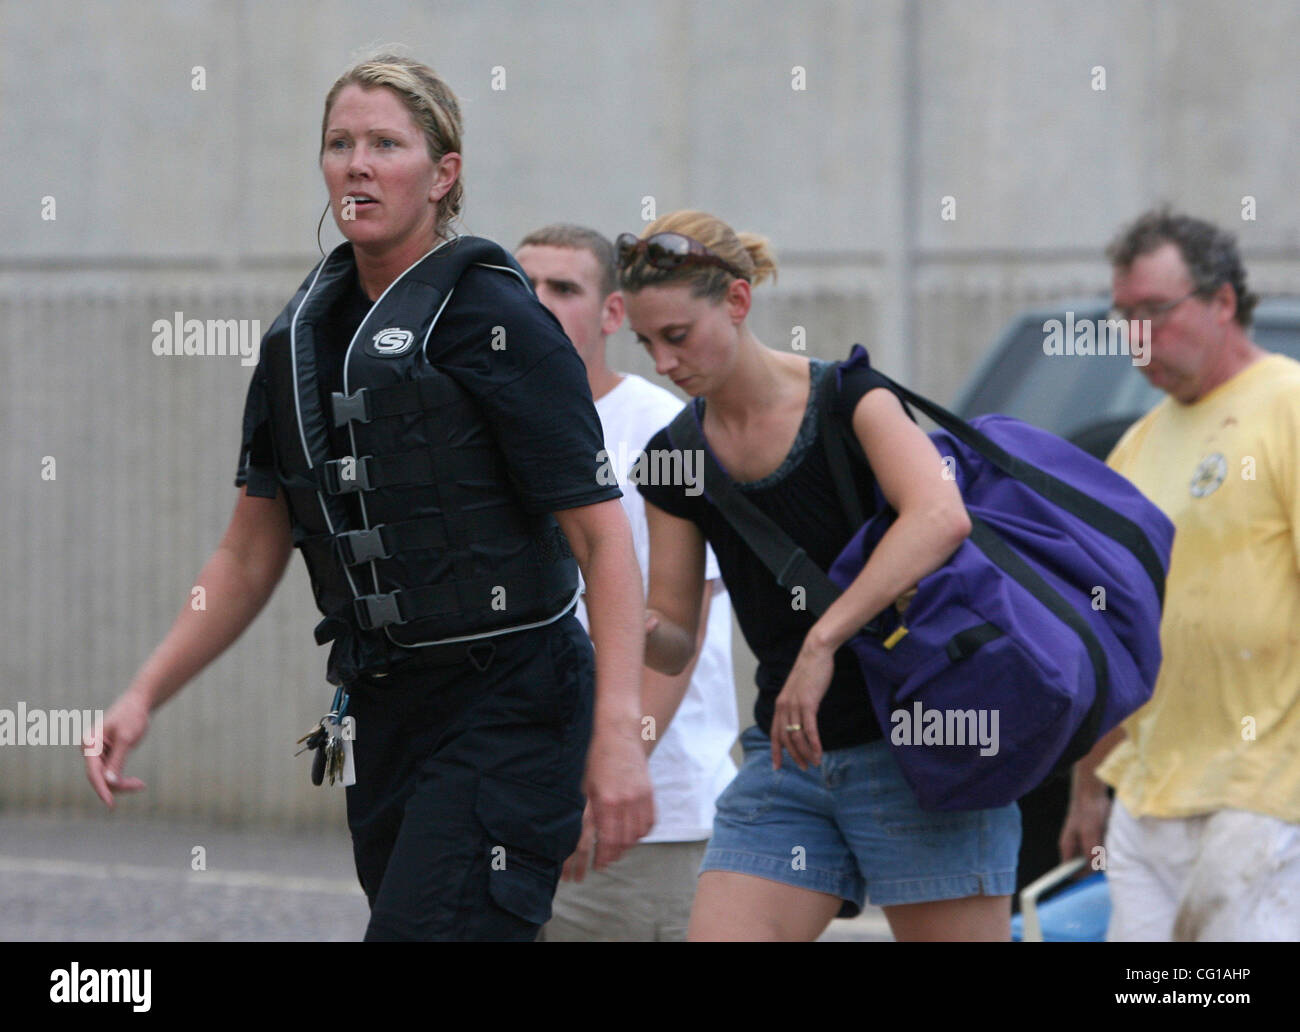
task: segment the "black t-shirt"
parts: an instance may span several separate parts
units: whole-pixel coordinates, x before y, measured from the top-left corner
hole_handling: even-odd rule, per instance
[[[816,615],[794,607],[792,598],[704,494],[688,495],[686,485],[667,486],[637,483],[645,499],[670,514],[696,523],[713,549],[742,632],[758,660],[755,723],[769,735],[774,705]],[[764,479],[738,484],[748,499],[782,528],[825,571],[859,527],[851,525],[836,494],[821,435],[817,396],[821,376],[835,376],[835,363],[810,360],[812,388],[807,409],[791,451],[779,467]],[[835,671],[818,713],[818,732],[824,749],[845,748],[879,739],[882,733],[872,710],[860,666],[850,650],[844,646],[835,653]],[[848,426],[857,403],[869,389],[888,386],[872,369],[845,370],[835,402],[835,417]],[[865,516],[870,518],[877,506],[874,478],[865,463],[850,462]],[[666,428],[656,433],[646,446],[647,451],[671,448]]]
[[[603,435],[581,359],[554,317],[519,279],[505,272],[470,265],[458,281],[437,322],[426,353],[429,361],[454,377],[474,399],[492,429],[523,510],[533,515],[587,505],[621,496],[621,489],[598,478]],[[249,483],[249,493],[275,497],[273,452],[270,446],[268,393],[263,362],[258,361],[246,400],[236,487]],[[330,412],[330,392],[342,390],[342,365],[349,343],[371,304],[354,276],[316,332],[320,390],[325,411]],[[351,454],[346,426],[330,430],[336,456]],[[504,349],[491,348],[493,334],[504,330]],[[362,526],[355,496],[349,496],[356,527]]]

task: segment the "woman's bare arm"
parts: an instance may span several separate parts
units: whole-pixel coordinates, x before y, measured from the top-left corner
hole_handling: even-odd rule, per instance
[[[653,794],[640,738],[641,694],[644,612],[640,574],[627,517],[616,498],[588,505],[554,512],[581,569],[587,586],[587,608],[596,661],[596,694],[592,739],[589,747],[585,785],[597,833],[596,869],[602,869],[620,856],[650,830],[654,821]]]
[[[700,617],[691,659],[677,675],[662,674],[647,666],[643,673],[643,724],[649,719],[649,727],[643,726],[642,735],[647,755],[651,754],[658,742],[667,731],[686,694],[707,635],[709,614],[715,586],[721,591],[721,581],[710,581],[705,584],[700,610]]]
[[[706,551],[704,537],[693,522],[669,514],[647,500],[645,506],[650,545],[650,561],[645,661],[647,666],[661,674],[678,675],[691,661],[695,654],[705,578]]]
[[[942,460],[929,437],[907,417],[895,395],[881,388],[864,394],[854,409],[853,428],[883,494],[897,515],[856,578],[809,630],[794,667],[775,703],[771,737],[773,765],[779,768],[782,748],[788,749],[801,768],[820,763],[822,751],[815,716],[833,675],[833,654],[859,629],[923,577],[940,567],[970,533],[970,521],[955,481],[945,476]]]

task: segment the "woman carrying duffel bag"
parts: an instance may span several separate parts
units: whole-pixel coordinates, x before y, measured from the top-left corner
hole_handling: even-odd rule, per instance
[[[815,940],[835,916],[856,914],[866,899],[882,907],[898,940],[1008,940],[1021,823],[1016,805],[948,812],[925,811],[903,777],[870,703],[860,665],[845,644],[868,621],[949,559],[971,531],[963,500],[934,446],[874,370],[845,370],[832,397],[868,459],[852,471],[860,498],[881,497],[898,515],[851,586],[817,618],[804,590],[783,587],[700,488],[696,463],[657,461],[674,451],[666,427],[650,440],[638,488],[646,498],[651,545],[647,663],[669,674],[688,661],[702,585],[705,540],[713,547],[743,633],[758,659],[755,725],[742,735],[745,765],[721,798],[700,878],[689,933],[695,940]],[[826,571],[858,529],[842,511],[821,437],[818,390],[837,365],[767,348],[750,331],[751,288],[776,271],[766,239],[736,233],[715,216],[677,211],[620,240],[620,279],[632,328],[663,374],[704,405],[700,425],[709,450],[743,495],[798,543],[814,566]]]

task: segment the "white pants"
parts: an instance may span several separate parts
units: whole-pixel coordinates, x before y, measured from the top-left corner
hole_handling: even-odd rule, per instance
[[[1239,810],[1224,810],[1189,818],[1134,817],[1115,799],[1105,840],[1107,877],[1112,905],[1107,941],[1300,941],[1300,824]]]

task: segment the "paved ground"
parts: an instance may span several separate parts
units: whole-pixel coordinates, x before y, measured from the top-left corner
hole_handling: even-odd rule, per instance
[[[229,828],[194,822],[167,822],[109,815],[92,818],[0,814],[0,941],[183,941],[360,940],[369,914],[352,865],[350,842],[345,829],[321,835],[292,834],[261,828]],[[822,941],[889,941],[891,937],[880,911],[868,909],[858,920],[833,922]],[[196,869],[195,847],[201,847],[205,869]]]

